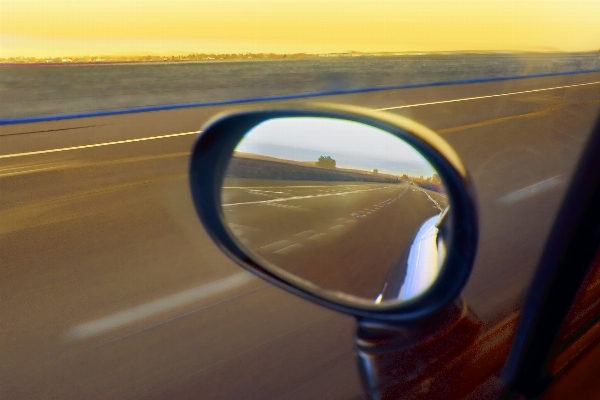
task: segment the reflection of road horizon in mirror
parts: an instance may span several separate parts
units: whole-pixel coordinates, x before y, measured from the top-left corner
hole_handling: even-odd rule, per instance
[[[424,157],[413,148],[395,136],[382,130],[357,122],[329,118],[307,117],[293,117],[268,120],[258,125],[248,132],[236,149],[237,152],[259,155],[298,162],[315,163],[319,157],[330,157],[336,161],[336,167],[372,172],[375,168],[380,173],[396,175],[420,176],[427,177],[435,173]]]
[[[221,197],[223,217],[233,236],[252,256],[276,274],[293,276],[299,286],[321,287],[332,298],[354,298],[374,306],[400,303],[418,296],[433,283],[443,261],[443,252],[438,251],[441,237],[437,225],[448,204],[445,188],[434,168],[414,149],[397,137],[376,128],[354,122],[321,118],[288,118],[263,123],[252,130],[236,148],[225,173]],[[396,171],[399,165],[416,167],[416,173],[404,176],[407,170]],[[330,161],[315,165],[320,156],[337,160],[333,168]],[[312,129],[313,134],[306,135],[302,129],[289,129],[300,122],[301,127]],[[355,168],[363,160],[376,163],[365,165],[364,169]],[[387,165],[392,165],[393,175],[387,172]],[[431,262],[440,256],[440,263]]]

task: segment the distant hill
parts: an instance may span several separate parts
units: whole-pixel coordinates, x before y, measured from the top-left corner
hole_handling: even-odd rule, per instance
[[[289,54],[267,53],[226,53],[222,54],[206,53],[172,52],[159,54],[150,52],[143,54],[121,55],[91,55],[44,57],[28,57],[24,56],[16,57],[0,58],[0,64],[48,64],[52,65],[63,64],[143,63],[218,61],[253,60],[270,60],[293,59],[328,57],[375,57],[398,56],[436,56],[459,55],[465,56],[492,55],[504,56],[521,55],[568,55],[569,53],[554,51],[526,52],[493,52],[471,51],[441,52],[368,52],[350,51],[338,53],[295,53]],[[576,54],[580,55],[598,52],[589,52]]]
[[[225,176],[231,178],[290,180],[319,181],[338,181],[345,182],[354,181],[369,182],[392,183],[401,183],[400,177],[384,174],[374,174],[370,172],[350,169],[333,169],[316,167],[313,163],[307,163],[281,159],[253,154],[236,152],[229,164],[226,171]]]
[[[274,162],[294,165],[306,167],[313,167],[317,168],[314,161],[297,161],[284,159],[273,157],[250,153],[234,151],[234,157],[256,160],[270,161]],[[374,174],[370,171],[347,168],[342,168],[336,167],[334,171],[353,173],[370,176]],[[380,173],[376,174],[383,179],[395,179],[399,176],[389,174]]]

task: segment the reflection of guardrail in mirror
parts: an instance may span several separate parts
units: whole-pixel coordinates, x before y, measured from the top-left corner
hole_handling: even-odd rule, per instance
[[[334,169],[316,167],[310,163],[305,163],[251,154],[241,153],[237,153],[230,160],[225,176],[233,178],[266,179],[295,180],[320,181],[353,181],[387,183],[401,183],[402,181],[399,177],[380,173],[374,176],[373,172],[338,168]]]

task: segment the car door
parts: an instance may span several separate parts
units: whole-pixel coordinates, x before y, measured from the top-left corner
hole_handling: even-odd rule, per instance
[[[544,395],[551,396],[562,393],[575,381],[579,381],[581,377],[567,371],[597,362],[593,352],[588,354],[584,364],[580,364],[579,356],[585,353],[598,337],[597,319],[598,249],[600,245],[600,211],[597,206],[600,196],[600,166],[597,162],[600,152],[600,119],[597,119],[574,173],[548,238],[532,283],[523,306],[523,310],[503,375],[505,380],[510,381],[513,391],[532,398]]]
[[[600,384],[596,378],[597,372],[600,368],[600,347],[598,341],[600,334],[600,325],[599,321],[600,307],[600,260],[597,255],[578,293],[559,333],[559,353],[552,359],[551,370],[556,379],[543,396],[543,400],[551,400],[568,398],[576,393],[578,399],[595,399],[600,391]]]

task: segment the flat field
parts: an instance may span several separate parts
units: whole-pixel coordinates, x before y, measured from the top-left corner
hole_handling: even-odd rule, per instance
[[[356,88],[411,84],[504,76],[600,69],[600,53],[579,54],[467,54],[335,57],[322,57],[306,59],[192,62],[153,64],[68,65],[50,66],[0,66],[0,118],[39,116],[170,104],[204,102]]]

